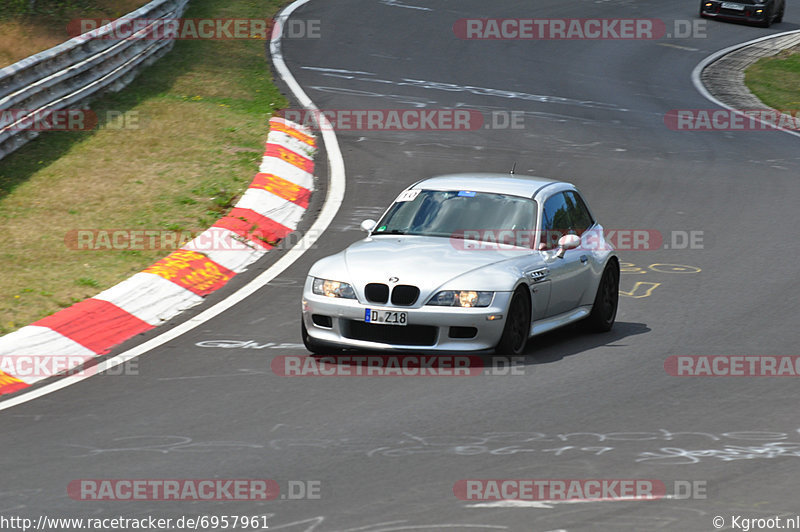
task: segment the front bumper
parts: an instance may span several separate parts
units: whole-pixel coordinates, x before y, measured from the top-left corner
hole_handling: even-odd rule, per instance
[[[491,305],[483,308],[440,307],[436,306],[406,307],[386,305],[364,304],[356,300],[331,298],[314,294],[306,287],[302,304],[302,318],[309,335],[315,342],[333,347],[385,351],[481,351],[493,349],[501,339],[511,292],[496,292]],[[408,324],[404,326],[373,324],[364,322],[365,310],[371,309],[407,312]]]
[[[758,8],[764,10],[758,14],[755,13],[755,6],[749,7],[741,11],[721,8],[721,3],[716,3],[707,9],[704,5],[701,11],[701,15],[705,17],[722,19],[727,20],[755,24],[762,24],[766,22],[770,16],[769,10],[765,8]]]

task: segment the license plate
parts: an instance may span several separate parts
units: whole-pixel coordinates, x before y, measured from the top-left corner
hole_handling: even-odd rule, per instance
[[[743,11],[744,9],[744,5],[736,3],[724,2],[723,2],[721,6],[722,8]]]
[[[407,325],[407,312],[402,312],[372,309],[365,309],[365,322],[368,323],[403,326]]]

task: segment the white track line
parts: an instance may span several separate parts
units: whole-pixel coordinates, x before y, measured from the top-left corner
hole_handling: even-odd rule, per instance
[[[707,99],[718,105],[744,117],[749,117],[742,111],[734,108],[719,100],[709,93],[701,81],[701,74],[704,68],[726,54],[730,53],[739,49],[759,42],[776,38],[791,34],[798,33],[799,29],[790,31],[769,35],[734,45],[716,52],[702,60],[694,69],[691,76],[692,82],[697,90]],[[776,126],[755,117],[750,117],[764,125],[769,126],[775,129],[795,136],[800,137],[800,132],[790,130]]]
[[[322,123],[320,127],[328,158],[330,178],[326,198],[319,216],[303,237],[273,265],[249,283],[220,302],[194,317],[154,338],[111,358],[105,360],[92,369],[100,373],[139,356],[176,338],[217,316],[240,302],[267,284],[284,271],[304,254],[318,239],[329,226],[342,204],[345,191],[345,169],[340,147],[332,126],[325,118],[321,117]],[[273,63],[278,73],[302,106],[313,111],[319,111],[297,82],[284,62],[281,50],[281,35],[273,35],[270,46]],[[54,392],[90,377],[92,375],[79,375],[68,377],[63,377],[51,383],[4,401],[0,402],[0,410],[4,410]],[[298,8],[311,0],[297,0],[285,8],[276,18],[282,24]]]
[[[600,499],[574,499],[552,500],[527,500],[507,499],[503,500],[482,502],[465,505],[465,508],[528,508],[551,509],[560,504],[576,504],[591,503],[614,502],[649,502],[668,499],[674,499],[675,495],[666,495],[662,496],[649,498],[643,497],[620,497]]]

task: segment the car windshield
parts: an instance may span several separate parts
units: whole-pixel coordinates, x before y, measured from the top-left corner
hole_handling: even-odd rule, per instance
[[[535,229],[536,219],[536,202],[532,199],[509,195],[469,191],[456,191],[413,190],[404,192],[378,223],[372,234],[401,234],[498,241],[498,234],[504,233],[503,242],[514,245],[529,245],[530,235]]]

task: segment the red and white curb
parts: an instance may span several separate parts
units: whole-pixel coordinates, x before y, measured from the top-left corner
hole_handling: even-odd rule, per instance
[[[204,297],[217,290],[260,258],[296,228],[307,208],[314,185],[314,154],[316,150],[316,139],[307,128],[275,116],[271,121],[265,153],[258,172],[247,190],[231,212],[191,242],[121,283],[99,294],[0,338],[0,395],[18,391],[46,378],[66,372],[94,357],[108,353],[113,347],[136,335],[154,328],[203,301]],[[209,242],[215,242],[213,249],[203,249]]]

